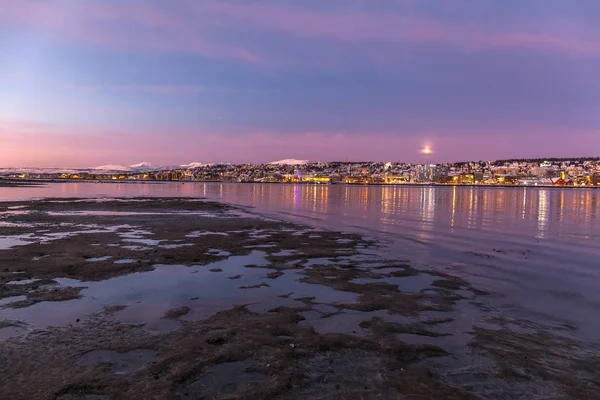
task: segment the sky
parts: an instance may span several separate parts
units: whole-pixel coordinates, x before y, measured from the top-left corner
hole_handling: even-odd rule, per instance
[[[261,163],[280,159],[435,162],[535,157],[600,156],[600,2],[596,0],[88,0],[0,0],[0,167],[87,167],[109,164],[127,165],[143,161],[164,165],[204,162]]]

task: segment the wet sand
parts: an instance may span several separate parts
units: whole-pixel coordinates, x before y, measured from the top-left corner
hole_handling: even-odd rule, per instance
[[[419,270],[405,262],[378,257],[378,244],[356,235],[325,231],[295,224],[258,218],[223,204],[181,198],[69,199],[0,203],[0,398],[13,399],[260,399],[264,398],[305,399],[374,398],[421,399],[524,398],[599,398],[598,354],[565,337],[570,327],[560,327],[554,332],[519,321],[496,320],[464,328],[465,304],[486,313],[482,299],[489,295],[461,279],[440,272]]]

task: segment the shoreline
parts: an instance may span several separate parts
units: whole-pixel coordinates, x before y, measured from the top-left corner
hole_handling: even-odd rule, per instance
[[[0,357],[8,361],[0,367],[0,372],[10,384],[0,389],[0,397],[15,399],[83,399],[94,394],[108,399],[129,398],[254,398],[274,395],[278,398],[402,398],[409,397],[471,399],[511,382],[513,395],[543,393],[548,385],[560,392],[589,396],[600,393],[600,386],[578,387],[574,377],[591,379],[578,369],[568,369],[570,376],[557,373],[554,364],[544,367],[549,355],[563,363],[562,342],[558,337],[537,336],[525,325],[506,342],[506,320],[474,328],[472,338],[459,323],[465,306],[485,303],[486,294],[462,279],[435,271],[420,271],[401,261],[377,257],[377,244],[358,235],[327,231],[293,223],[239,215],[239,207],[198,199],[137,197],[105,200],[85,199],[51,199],[0,203],[0,264],[0,334],[13,333],[0,342]],[[525,345],[530,358],[525,361],[510,351]],[[466,356],[471,350],[477,354],[475,361]],[[572,345],[564,356],[573,358]],[[591,366],[598,361],[582,359]],[[464,381],[479,383],[470,388]],[[463,368],[476,364],[477,370]]]
[[[0,178],[0,188],[5,187],[27,187],[40,186],[51,183],[87,183],[104,184],[108,183],[113,184],[164,184],[168,183],[191,184],[203,184],[207,183],[216,184],[233,184],[256,185],[286,185],[319,186],[333,186],[369,187],[373,186],[378,187],[468,187],[481,188],[511,188],[520,189],[524,188],[539,189],[600,189],[600,186],[542,185],[514,185],[496,184],[492,185],[482,184],[452,184],[418,183],[387,184],[371,183],[323,183],[301,182],[296,183],[278,182],[252,182],[206,181],[177,181],[133,180],[88,180],[66,179],[8,179]]]

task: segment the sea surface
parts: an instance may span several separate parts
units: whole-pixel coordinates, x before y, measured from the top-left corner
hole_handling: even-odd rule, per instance
[[[492,293],[486,300],[490,306],[511,318],[525,318],[541,324],[555,324],[573,326],[578,339],[591,343],[600,343],[600,190],[580,188],[381,186],[251,184],[206,183],[55,183],[39,187],[0,188],[0,201],[21,200],[48,197],[104,197],[167,196],[202,197],[243,206],[250,213],[308,224],[321,228],[361,233],[382,243],[380,251],[382,257],[406,260],[417,267],[451,272],[472,282],[477,287]]]

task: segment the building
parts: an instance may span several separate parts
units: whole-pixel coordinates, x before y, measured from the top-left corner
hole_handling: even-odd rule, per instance
[[[329,177],[315,176],[313,177],[307,177],[305,180],[306,182],[311,183],[323,184],[327,184],[331,183],[331,179]]]

